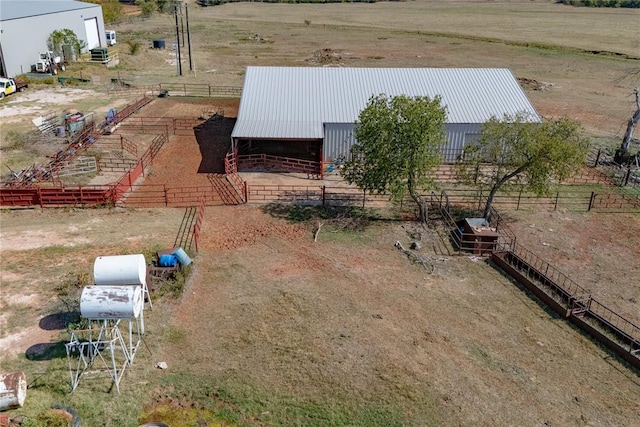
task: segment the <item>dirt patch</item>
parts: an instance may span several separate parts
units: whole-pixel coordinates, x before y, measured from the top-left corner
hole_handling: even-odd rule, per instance
[[[53,105],[66,105],[78,100],[84,99],[96,96],[96,92],[92,90],[88,90],[71,88],[47,88],[49,89],[31,90],[13,95],[11,99],[0,108],[0,117],[5,122],[18,121],[22,120],[24,115],[31,115],[39,112],[43,112]],[[37,103],[34,105],[24,105],[22,104]]]
[[[255,207],[208,207],[203,232],[206,240],[187,290],[175,314],[174,327],[184,338],[164,349],[163,358],[178,375],[186,371],[212,384],[232,380],[249,388],[269,390],[270,396],[295,395],[297,399],[328,402],[348,401],[366,405],[392,402],[404,411],[411,425],[425,425],[428,418],[436,424],[474,423],[495,425],[534,424],[543,421],[569,425],[581,419],[593,424],[626,422],[638,405],[620,390],[634,394],[637,386],[614,361],[604,362],[602,349],[556,319],[490,266],[464,257],[448,258],[429,276],[393,246],[395,240],[409,241],[405,224],[373,226],[365,232],[342,237],[327,229],[314,244],[310,226],[295,225],[268,216]],[[424,233],[425,243],[438,237]],[[434,257],[427,244],[423,254]],[[613,387],[620,393],[605,392]]]
[[[240,98],[195,98],[170,97],[166,98],[158,98],[143,108],[139,115],[145,117],[162,117],[185,118],[195,118],[203,116],[204,119],[208,118],[216,112],[220,111],[223,112],[225,117],[237,117],[237,113],[239,106]]]

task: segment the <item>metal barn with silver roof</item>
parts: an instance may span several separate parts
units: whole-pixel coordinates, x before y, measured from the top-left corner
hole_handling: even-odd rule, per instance
[[[0,76],[11,77],[31,71],[31,65],[37,61],[39,52],[48,51],[47,40],[53,31],[65,29],[70,29],[75,33],[79,40],[86,42],[86,50],[99,46],[106,47],[106,39],[101,5],[71,0],[0,0],[0,7]]]
[[[454,161],[465,145],[477,138],[483,123],[492,117],[525,113],[538,122],[540,117],[510,70],[502,68],[342,68],[320,67],[247,67],[237,121],[232,133],[232,146],[238,157],[239,168],[252,162],[242,162],[248,156],[254,159],[259,155],[295,159],[317,163],[323,167],[348,157],[354,141],[354,129],[360,113],[371,97],[383,94],[390,96],[398,95],[440,97],[447,110],[447,127],[448,145],[443,152],[446,161]]]

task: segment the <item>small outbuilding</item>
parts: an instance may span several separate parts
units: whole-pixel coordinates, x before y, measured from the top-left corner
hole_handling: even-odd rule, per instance
[[[398,95],[440,97],[447,110],[446,126],[448,145],[442,149],[444,162],[452,162],[459,158],[465,146],[478,138],[482,124],[492,117],[524,113],[537,122],[540,117],[510,70],[501,68],[358,68],[306,67],[247,67],[237,121],[232,133],[232,148],[239,171],[255,169],[290,172],[318,173],[349,158],[351,146],[355,143],[354,130],[360,113],[371,97],[383,94],[390,96]]]
[[[0,5],[0,76],[11,77],[31,71],[31,65],[35,63],[40,52],[48,51],[47,41],[52,32],[57,30],[68,29],[72,30],[80,40],[86,42],[85,51],[97,47],[106,47],[106,40],[102,8],[99,4],[86,3],[72,0],[1,0]]]

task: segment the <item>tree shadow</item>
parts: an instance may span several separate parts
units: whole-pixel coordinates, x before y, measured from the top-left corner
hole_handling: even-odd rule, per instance
[[[80,313],[77,311],[70,311],[68,312],[56,313],[48,315],[39,320],[39,327],[44,330],[62,330],[66,329],[68,324],[74,322],[78,321],[80,317]]]
[[[25,355],[28,360],[35,361],[43,361],[66,357],[66,353],[65,342],[60,341],[58,342],[42,343],[38,343],[31,346],[26,350]]]

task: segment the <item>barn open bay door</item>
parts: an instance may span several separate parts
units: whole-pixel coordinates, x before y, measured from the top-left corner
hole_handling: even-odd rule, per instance
[[[87,46],[87,49],[92,49],[100,46],[100,41],[98,25],[97,18],[92,18],[84,20],[85,26]]]

